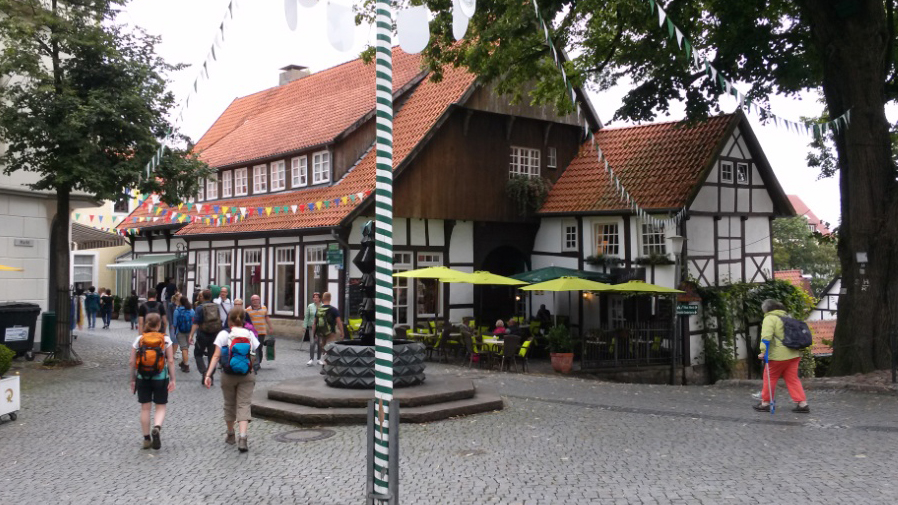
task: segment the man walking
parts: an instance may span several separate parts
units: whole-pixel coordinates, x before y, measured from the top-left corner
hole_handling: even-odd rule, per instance
[[[319,364],[323,365],[321,358],[321,350],[317,345],[317,339],[313,331],[314,322],[318,309],[321,304],[320,293],[314,292],[312,296],[313,302],[308,305],[306,309],[303,326],[306,334],[305,337],[309,339],[310,353],[310,358],[306,366],[313,366],[315,359],[315,349],[318,347],[318,356]]]
[[[177,288],[171,277],[165,278],[165,286],[161,295],[160,300],[164,303],[167,319],[169,323],[169,335],[176,335],[177,331],[173,315],[176,307],[172,299],[177,292]]]
[[[313,323],[313,334],[317,336],[319,340],[319,362],[322,366],[320,373],[324,374],[324,362],[320,358],[321,351],[327,344],[338,340],[342,340],[343,328],[343,324],[338,309],[330,305],[331,299],[331,293],[325,292],[322,296],[321,303]]]
[[[208,368],[207,357],[210,361],[215,351],[214,340],[222,329],[222,320],[220,316],[220,306],[213,302],[211,290],[205,289],[200,295],[201,303],[195,307],[194,323],[190,331],[189,344],[194,344],[194,356],[200,375],[202,384]],[[214,369],[209,372],[210,379],[214,374]]]
[[[162,321],[162,325],[159,329],[164,333],[168,329],[168,325],[165,312],[162,303],[156,300],[157,292],[150,288],[147,293],[147,300],[144,304],[140,306],[138,313],[138,331],[142,334],[145,330],[144,326],[145,322],[145,319],[149,313],[158,313],[160,316]]]
[[[261,367],[261,363],[263,356],[263,347],[267,345],[274,345],[273,341],[266,344],[268,334],[271,327],[271,323],[267,308],[261,304],[261,299],[259,295],[251,295],[250,307],[245,310],[257,332],[260,345],[257,349],[257,360],[255,366],[256,373]]]
[[[100,296],[96,293],[96,289],[94,286],[90,286],[88,290],[88,294],[85,296],[84,303],[85,310],[87,314],[88,328],[91,329],[95,327],[97,314],[100,308]]]
[[[218,306],[221,320],[223,325],[221,329],[226,329],[225,325],[230,312],[234,307],[233,301],[229,299],[229,288],[223,285],[220,289],[220,296],[213,301]]]

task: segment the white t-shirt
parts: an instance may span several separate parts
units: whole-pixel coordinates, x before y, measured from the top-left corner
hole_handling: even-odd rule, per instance
[[[223,300],[219,297],[214,299],[214,303],[218,306],[222,320],[222,322],[226,324],[228,317],[229,312],[233,309],[234,305],[232,300],[228,298]]]
[[[164,335],[164,350],[166,350],[172,345],[172,341],[168,335]],[[139,349],[139,345],[141,337],[140,334],[135,340],[133,344],[133,348],[135,349]]]
[[[255,335],[250,331],[244,328],[233,328],[230,330],[223,330],[215,337],[214,344],[220,348],[226,347],[232,334],[235,336],[245,336],[250,338],[252,351],[256,351],[260,344]]]

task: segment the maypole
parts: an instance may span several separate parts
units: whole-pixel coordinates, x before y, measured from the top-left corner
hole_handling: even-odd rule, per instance
[[[376,289],[375,386],[376,412],[374,442],[374,491],[377,496],[388,497],[397,491],[389,489],[389,428],[390,408],[393,398],[393,354],[392,339],[393,293],[392,271],[393,255],[392,231],[393,215],[392,191],[393,173],[393,110],[392,87],[392,8],[390,0],[376,0],[376,130],[375,249],[376,268],[375,273]],[[392,500],[377,500],[383,504]]]

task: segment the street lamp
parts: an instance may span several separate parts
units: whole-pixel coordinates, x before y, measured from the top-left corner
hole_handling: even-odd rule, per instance
[[[671,344],[671,358],[670,381],[671,385],[675,385],[675,380],[677,356],[677,348],[680,338],[680,326],[677,315],[677,305],[676,294],[672,294],[673,316],[673,336]],[[686,238],[675,234],[668,237],[671,242],[672,249],[675,259],[674,288],[679,289],[681,274],[680,267],[680,260]]]

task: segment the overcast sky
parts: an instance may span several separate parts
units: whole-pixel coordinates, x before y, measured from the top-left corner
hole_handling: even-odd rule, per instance
[[[346,52],[336,51],[327,40],[327,14],[324,0],[312,8],[299,7],[299,23],[296,31],[291,31],[285,21],[283,0],[241,0],[215,63],[210,68],[210,81],[200,85],[199,93],[192,99],[184,120],[183,131],[196,142],[234,99],[278,85],[279,68],[289,64],[303,65],[316,72],[355,58],[368,40],[373,40],[373,30],[366,26],[356,28],[353,50]],[[192,66],[174,76],[173,89],[180,100],[186,97],[211,46],[228,4],[228,0],[133,0],[119,20],[142,27],[163,39],[157,50],[169,62],[185,63]],[[773,125],[761,125],[753,115],[748,115],[754,130],[782,186],[787,193],[799,195],[820,218],[836,225],[839,219],[839,194],[837,179],[817,180],[818,172],[805,163],[809,139]],[[811,94],[803,98],[771,97],[772,111],[784,118],[794,120],[819,114],[822,107]],[[592,101],[602,120],[608,124],[627,89],[618,88],[609,92],[591,95]],[[732,99],[723,101],[724,112],[732,112],[736,104]],[[658,122],[681,118],[676,115],[669,117],[658,116]],[[669,51],[668,47],[660,47],[658,51]]]

